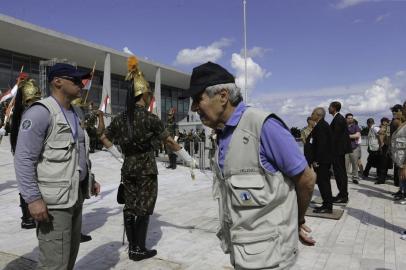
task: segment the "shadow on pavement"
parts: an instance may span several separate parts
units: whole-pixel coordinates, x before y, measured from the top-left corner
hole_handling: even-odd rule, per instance
[[[399,233],[405,230],[406,229],[385,221],[383,218],[377,216],[367,212],[363,210],[350,207],[346,207],[347,213],[349,215],[360,220],[362,224],[369,224],[393,231],[395,233]]]
[[[358,185],[361,187],[371,190],[378,191],[376,192],[382,193],[391,194],[394,192],[386,190],[382,188],[377,187],[380,185],[376,186],[374,186],[363,184],[361,181]],[[386,184],[388,184],[387,182]]]
[[[96,208],[87,213],[82,216],[82,233],[87,234],[103,226],[107,221],[110,216],[113,216],[122,213],[122,209],[121,205],[113,208]]]
[[[98,247],[87,254],[76,262],[74,269],[78,270],[80,269],[84,270],[91,269],[105,270],[114,268],[115,264],[116,266],[120,259],[120,253],[119,249],[122,247],[122,243],[117,241],[107,243]]]
[[[35,247],[32,252],[25,254],[20,257],[16,258],[15,260],[11,261],[5,266],[4,270],[32,270],[36,268],[37,264],[37,262],[28,258],[36,257],[38,256],[33,254],[38,254],[38,247]]]
[[[150,247],[157,245],[162,236],[162,227],[170,227],[189,230],[194,229],[194,227],[192,226],[182,226],[159,220],[160,215],[158,214],[153,214],[150,219],[150,223],[147,238],[147,246]]]
[[[389,200],[393,201],[393,198],[394,197],[383,194],[384,192],[381,191],[369,190],[357,188],[352,188],[353,190],[365,195],[369,197],[373,196],[374,197]]]

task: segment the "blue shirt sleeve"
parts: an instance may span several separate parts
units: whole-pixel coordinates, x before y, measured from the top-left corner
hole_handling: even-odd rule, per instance
[[[272,173],[279,171],[288,176],[292,177],[297,175],[304,171],[307,166],[307,162],[297,143],[289,131],[283,125],[279,120],[269,117],[265,122],[261,130],[260,147],[260,160],[263,168]]]
[[[36,172],[36,167],[43,147],[43,143],[46,137],[48,128],[50,123],[50,113],[43,105],[35,105],[27,110],[23,115],[18,135],[14,159],[15,171],[20,193],[26,202],[30,203],[41,198],[42,197],[37,183]]]

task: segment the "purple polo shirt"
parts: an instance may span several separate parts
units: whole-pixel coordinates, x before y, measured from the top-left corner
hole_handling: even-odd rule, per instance
[[[352,135],[358,132],[361,132],[361,130],[358,125],[354,124],[350,125],[352,126],[348,126],[348,130],[350,135]],[[351,146],[353,150],[357,148],[358,146],[358,139],[351,139]]]
[[[289,131],[285,129],[280,121],[274,118],[270,117],[264,122],[261,132],[260,139],[260,162],[265,170],[272,173],[279,171],[286,175],[291,177],[300,174],[307,166],[307,162],[303,154],[300,150],[298,145]],[[243,102],[240,102],[222,130],[218,133],[219,139],[218,147],[219,151],[218,159],[221,170],[224,168],[224,162],[233,133],[247,107]]]

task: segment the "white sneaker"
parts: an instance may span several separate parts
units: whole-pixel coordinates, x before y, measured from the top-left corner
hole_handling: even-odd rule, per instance
[[[400,239],[405,240],[406,240],[406,234],[402,234],[404,235],[401,235]]]

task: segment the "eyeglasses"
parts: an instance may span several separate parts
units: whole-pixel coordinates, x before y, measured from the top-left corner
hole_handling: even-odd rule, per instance
[[[82,80],[79,78],[66,76],[62,76],[58,78],[60,78],[65,79],[70,81],[76,85],[80,87],[84,87]]]

